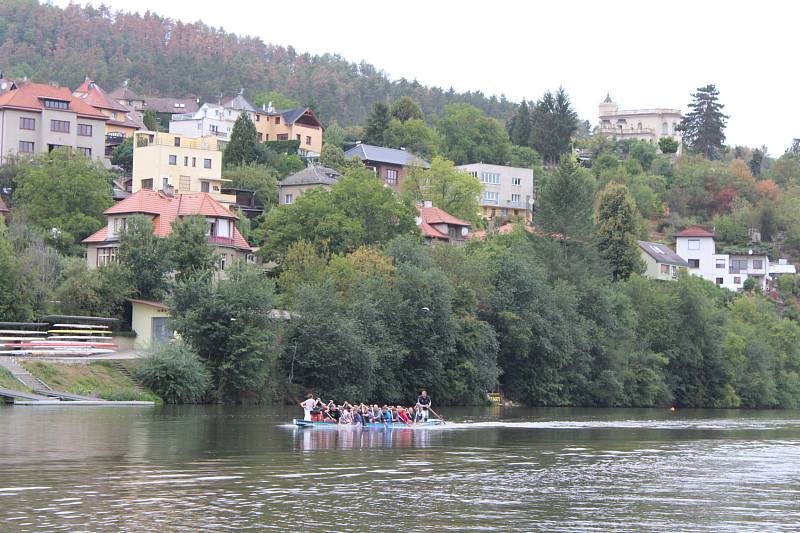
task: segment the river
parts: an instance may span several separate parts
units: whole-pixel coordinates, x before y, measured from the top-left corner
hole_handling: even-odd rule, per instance
[[[800,529],[800,411],[752,411],[613,409],[441,408],[439,413],[454,421],[443,428],[386,432],[294,429],[286,424],[297,410],[282,407],[200,406],[141,408],[115,407],[16,407],[0,407],[0,528],[4,531],[177,531],[262,529],[280,531],[751,531]]]

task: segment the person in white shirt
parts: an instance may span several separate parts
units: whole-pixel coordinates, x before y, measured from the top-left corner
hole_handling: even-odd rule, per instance
[[[309,393],[306,400],[305,400],[299,404],[304,410],[304,421],[311,421],[311,412],[315,407],[317,403],[312,393]]]

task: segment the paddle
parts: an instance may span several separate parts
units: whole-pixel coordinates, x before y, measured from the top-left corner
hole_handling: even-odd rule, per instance
[[[442,424],[446,424],[447,422],[431,408],[429,406],[429,411],[433,413],[437,418],[441,420]]]

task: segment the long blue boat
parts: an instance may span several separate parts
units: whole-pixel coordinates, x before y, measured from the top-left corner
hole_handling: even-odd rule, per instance
[[[315,422],[302,419],[294,419],[294,424],[299,427],[305,428],[326,429],[373,429],[377,430],[398,429],[422,429],[436,427],[442,425],[442,421],[437,419],[429,420],[426,422],[413,424],[397,423],[391,423],[387,424],[381,423],[353,424],[341,425],[330,422]]]

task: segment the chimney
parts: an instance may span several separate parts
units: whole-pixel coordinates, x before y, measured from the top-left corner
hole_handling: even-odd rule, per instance
[[[167,185],[162,188],[162,191],[166,197],[174,197],[174,187],[171,185]]]
[[[432,201],[429,200],[425,200],[423,203],[423,207],[426,208],[433,208]]]

